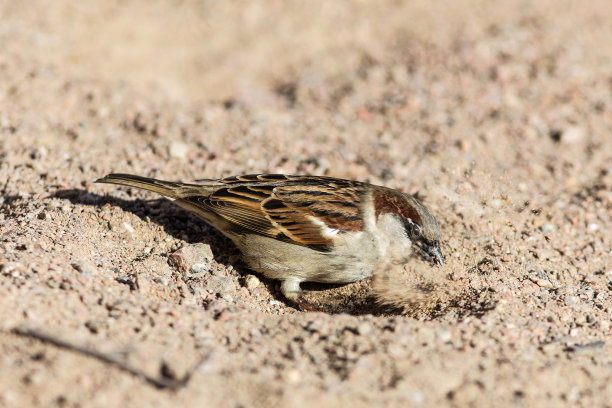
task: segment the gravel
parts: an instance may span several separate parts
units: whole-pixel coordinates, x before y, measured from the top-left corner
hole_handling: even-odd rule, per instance
[[[333,2],[317,8],[309,2],[211,2],[151,3],[138,0],[126,4],[56,1],[52,6],[37,0],[26,5],[10,1],[0,6],[4,20],[0,36],[0,262],[0,406],[216,406],[220,407],[401,406],[609,406],[612,399],[612,235],[612,108],[610,86],[612,67],[612,8],[607,1],[479,2]],[[284,301],[277,283],[246,269],[232,243],[200,220],[153,193],[92,182],[111,171],[184,181],[260,172],[303,173],[336,176],[382,184],[421,196],[437,217],[443,234],[444,270],[412,260],[387,282],[368,281],[342,286],[303,284],[307,299],[322,312],[305,314]],[[169,381],[190,373],[188,382],[174,391],[153,386],[146,376]],[[397,308],[379,304],[372,294],[382,287],[404,305]],[[47,335],[27,337],[25,327]],[[83,354],[91,349],[112,359]]]

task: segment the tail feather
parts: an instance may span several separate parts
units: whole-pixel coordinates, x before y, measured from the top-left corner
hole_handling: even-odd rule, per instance
[[[201,185],[172,182],[143,177],[135,175],[118,173],[114,173],[106,175],[102,178],[95,180],[96,183],[107,183],[135,187],[150,191],[156,192],[164,196],[175,199],[193,195],[201,194],[205,193]]]

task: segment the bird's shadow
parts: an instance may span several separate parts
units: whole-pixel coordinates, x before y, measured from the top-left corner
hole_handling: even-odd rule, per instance
[[[235,248],[232,242],[228,239],[197,217],[175,205],[170,201],[163,198],[148,200],[144,200],[137,198],[128,200],[112,196],[95,194],[81,189],[66,189],[56,191],[51,197],[69,200],[73,204],[103,207],[107,205],[119,207],[124,211],[133,213],[145,222],[153,222],[161,226],[167,234],[177,239],[190,243],[203,242],[212,246],[218,246],[221,251],[227,252],[228,247]]]
[[[242,280],[251,270],[244,264],[239,256],[239,251],[231,240],[212,227],[189,212],[175,205],[170,201],[163,198],[148,200],[144,200],[137,198],[128,200],[112,196],[95,194],[82,189],[65,189],[56,191],[49,197],[69,200],[73,204],[101,207],[108,205],[118,207],[127,212],[131,212],[145,222],[153,222],[161,226],[166,233],[171,236],[189,243],[204,243],[210,246],[215,261],[220,264],[231,265],[240,274]],[[316,283],[305,283],[301,285],[306,292],[310,292],[321,301],[315,302],[320,311],[333,314],[344,313],[354,315],[361,315],[370,314],[378,316],[389,316],[407,314],[403,310],[380,304],[372,293],[362,283],[348,284],[357,286],[353,287],[343,284],[336,285]],[[258,274],[262,283],[271,295],[278,300],[285,302],[284,297],[280,294],[278,282],[264,277]],[[465,306],[459,308],[467,315],[479,314],[477,310]],[[433,318],[441,316],[445,311],[439,310],[428,317]]]

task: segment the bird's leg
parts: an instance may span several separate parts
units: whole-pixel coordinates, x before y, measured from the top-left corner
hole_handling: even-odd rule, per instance
[[[300,288],[300,280],[295,278],[288,278],[283,280],[281,284],[281,291],[284,296],[293,303],[298,305],[302,310],[314,312],[318,311],[312,304],[303,298],[303,292]]]

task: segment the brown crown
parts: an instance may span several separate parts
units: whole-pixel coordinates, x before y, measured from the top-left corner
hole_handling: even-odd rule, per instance
[[[382,214],[391,213],[400,215],[402,218],[411,220],[422,227],[422,219],[417,209],[407,201],[405,197],[401,193],[388,189],[380,189],[374,192],[374,201],[375,215],[377,219]]]

